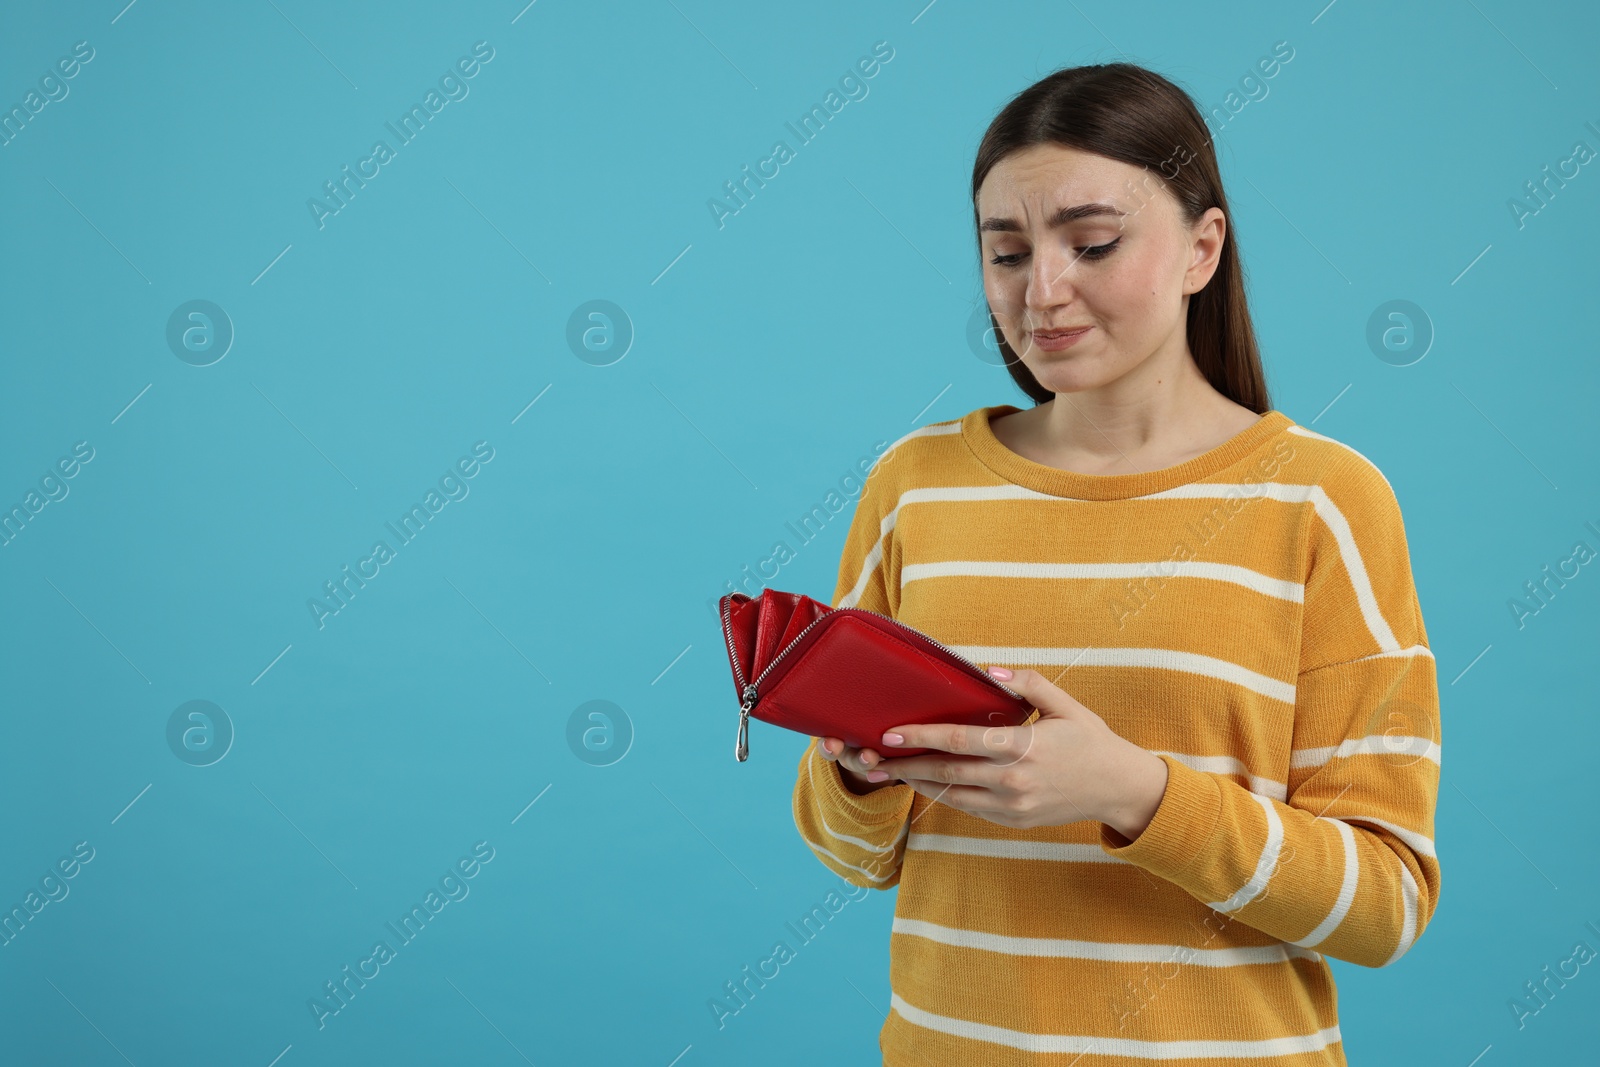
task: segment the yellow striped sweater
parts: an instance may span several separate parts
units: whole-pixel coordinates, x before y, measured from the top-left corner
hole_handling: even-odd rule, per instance
[[[799,764],[792,809],[799,832],[824,865],[854,885],[898,890],[890,943],[891,999],[879,1046],[889,1067],[1006,1065],[1259,1064],[1281,1067],[1344,1064],[1329,957],[1377,968],[1403,957],[1433,915],[1441,883],[1433,829],[1440,765],[1438,693],[1397,501],[1383,474],[1361,454],[1272,410],[1221,446],[1172,468],[1125,475],[1091,476],[1038,464],[1003,446],[988,420],[1019,408],[1000,404],[920,428],[896,441],[870,469],[847,536],[832,606],[874,609],[925,632],[978,664],[1036,669],[1168,766],[1168,786],[1150,825],[1132,842],[1099,821],[1015,830],[930,800],[902,782],[857,796],[811,742]]]

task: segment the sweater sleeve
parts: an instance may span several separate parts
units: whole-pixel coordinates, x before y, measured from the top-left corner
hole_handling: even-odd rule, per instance
[[[800,759],[793,799],[793,817],[801,837],[825,866],[853,885],[886,890],[898,883],[915,790],[903,781],[859,796],[845,786],[837,763],[817,753],[817,738],[813,738]],[[892,616],[898,599],[898,582],[889,578],[896,560],[893,551],[894,500],[889,497],[881,463],[869,472],[847,534],[831,607],[857,607]]]
[[[1308,538],[1301,646],[1285,801],[1262,795],[1226,776],[1198,771],[1163,753],[1170,774],[1165,794],[1149,826],[1132,843],[1106,824],[1101,827],[1102,849],[1175,883],[1209,906],[1271,936],[1360,966],[1379,967],[1398,960],[1420,935],[1436,908],[1441,881],[1433,831],[1440,770],[1440,717],[1434,658],[1428,648],[1399,508],[1391,488],[1376,467],[1353,455],[1308,492],[1315,513]]]

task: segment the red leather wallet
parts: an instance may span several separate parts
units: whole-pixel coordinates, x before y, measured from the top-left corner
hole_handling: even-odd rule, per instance
[[[924,633],[884,615],[864,609],[830,608],[807,595],[765,588],[757,598],[740,593],[724,594],[719,603],[727,650],[740,705],[736,760],[747,760],[749,717],[812,736],[840,737],[848,746],[881,749],[881,734],[892,726],[920,723],[957,723],[980,726],[1016,726],[1030,719],[1033,705],[975,664]],[[892,750],[891,755],[918,755],[933,750],[906,746]]]

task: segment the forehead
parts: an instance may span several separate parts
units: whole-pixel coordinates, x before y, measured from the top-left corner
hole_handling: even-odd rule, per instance
[[[1150,201],[1151,195],[1161,184],[1156,172],[1104,156],[1057,144],[1041,144],[1014,151],[995,163],[980,186],[976,203],[980,220],[996,218],[1027,224],[1043,224],[1048,216],[1061,209],[1092,203],[1107,204],[1129,214]],[[1101,216],[1112,221],[1116,216]]]

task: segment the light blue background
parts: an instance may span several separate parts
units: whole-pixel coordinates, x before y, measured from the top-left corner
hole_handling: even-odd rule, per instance
[[[1217,137],[1276,408],[1377,462],[1400,498],[1443,699],[1442,894],[1436,919],[1404,960],[1376,972],[1335,962],[1345,1043],[1352,1064],[1540,1064],[1594,1057],[1600,974],[1589,966],[1519,1031],[1507,1002],[1600,924],[1594,803],[1597,577],[1589,565],[1520,630],[1507,603],[1581,539],[1600,550],[1593,314],[1600,177],[1591,163],[1519,230],[1506,203],[1600,124],[1594,8],[1478,0],[1403,10],[1370,4],[1080,5],[627,3],[312,4],[306,2],[10,5],[0,35],[0,102],[9,109],[80,39],[95,56],[0,154],[0,502],[9,509],[80,439],[96,456],[0,555],[4,632],[0,903],[15,904],[79,840],[96,855],[0,955],[0,1044],[7,1062],[72,1065],[417,1063],[876,1064],[893,894],[853,902],[720,1031],[706,1003],[839,883],[797,839],[789,799],[803,738],[753,723],[749,763],[731,758],[737,714],[712,601],[881,441],[986,404],[1029,402],[964,339],[980,288],[966,188],[980,133],[1009,96],[1058,66],[1131,58],[1178,80],[1209,110],[1281,39],[1296,55]],[[425,531],[319,631],[305,605],[481,439],[496,455]],[[495,59],[322,230],[305,205],[481,39]],[[321,1031],[306,1004],[481,840],[496,858]],[[772,146],[878,40],[895,50],[868,88],[721,230],[706,203]],[[164,736],[173,709],[195,698],[220,704],[237,730],[227,757],[205,768],[180,762]],[[191,367],[166,347],[167,317],[194,298],[224,307],[238,335],[220,363]],[[1421,362],[1394,367],[1366,346],[1368,316],[1391,298],[1419,303],[1437,334]],[[625,359],[595,367],[567,347],[568,316],[594,298],[620,305],[637,334]],[[567,745],[573,710],[600,698],[621,707],[634,734],[624,759],[592,767]],[[849,509],[780,571],[775,586],[830,598]]]

